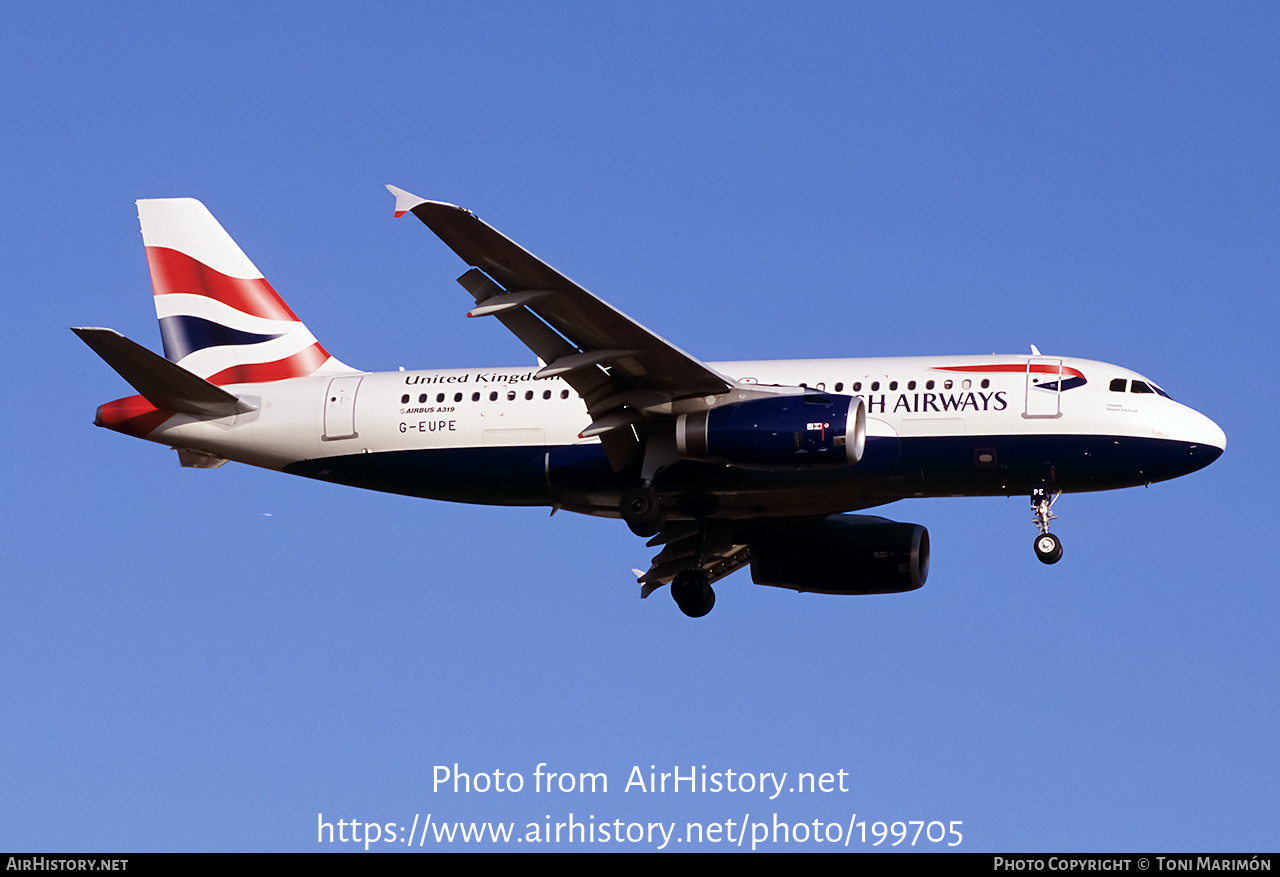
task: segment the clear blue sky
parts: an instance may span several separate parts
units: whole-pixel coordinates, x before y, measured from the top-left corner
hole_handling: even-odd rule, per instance
[[[1267,370],[1277,321],[1280,14],[1273,3],[1160,3],[502,4],[18,4],[0,11],[0,191],[8,314],[0,661],[0,848],[36,850],[317,850],[317,822],[505,821],[527,823],[765,820],[963,820],[964,850],[1275,850],[1280,811],[1273,483],[1277,414]],[[1055,568],[1037,563],[1024,499],[904,501],[881,513],[929,527],[935,559],[924,590],[890,597],[830,598],[754,587],[744,571],[721,583],[715,612],[691,622],[661,593],[641,602],[631,572],[652,554],[621,523],[532,510],[455,506],[345,489],[231,464],[213,472],[180,469],[173,451],[91,427],[94,406],[131,391],[66,328],[101,324],[160,348],[133,200],[185,195],[202,199],[333,354],[361,368],[525,365],[532,356],[493,321],[466,321],[461,262],[414,220],[394,221],[385,182],[469,208],[625,312],[704,360],[1041,351],[1112,361],[1143,372],[1226,429],[1228,452],[1204,472],[1146,489],[1065,497],[1056,508],[1066,556]],[[624,792],[632,766],[746,772],[847,771],[849,791],[809,796]],[[433,793],[436,764],[522,773],[522,793]],[[555,772],[606,772],[609,793],[539,794],[530,787],[542,762]]]

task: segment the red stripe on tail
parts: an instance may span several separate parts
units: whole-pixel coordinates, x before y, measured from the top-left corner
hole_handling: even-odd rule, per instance
[[[250,315],[268,319],[301,322],[264,278],[246,279],[230,277],[177,250],[159,247],[147,247],[146,251],[155,295],[185,293],[207,296]]]
[[[320,344],[316,343],[296,354],[277,361],[262,363],[249,363],[228,367],[207,378],[209,382],[219,386],[240,383],[260,383],[306,376],[311,374],[329,359],[329,355]]]

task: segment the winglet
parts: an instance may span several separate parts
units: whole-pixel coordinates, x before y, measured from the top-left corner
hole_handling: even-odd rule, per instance
[[[422,198],[397,187],[387,184],[386,187],[396,198],[395,211],[395,217],[399,218],[420,204],[425,203],[427,199]]]

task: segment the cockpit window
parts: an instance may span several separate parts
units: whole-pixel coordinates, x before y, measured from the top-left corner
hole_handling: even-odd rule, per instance
[[[1125,392],[1127,383],[1129,387],[1129,392],[1136,394],[1157,394],[1168,399],[1173,399],[1168,393],[1152,382],[1143,380],[1134,380],[1130,382],[1122,378],[1117,378],[1110,381],[1109,388],[1111,392]]]

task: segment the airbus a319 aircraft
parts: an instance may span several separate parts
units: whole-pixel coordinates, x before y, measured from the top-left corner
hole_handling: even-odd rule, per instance
[[[98,407],[95,424],[175,448],[182,466],[210,469],[231,460],[330,482],[445,501],[550,508],[621,519],[659,551],[639,577],[643,597],[666,583],[683,613],[699,618],[715,605],[714,582],[748,564],[755,583],[824,594],[882,594],[918,589],[928,577],[930,539],[924,526],[851,513],[910,497],[1030,496],[1035,526],[1034,553],[1047,564],[1062,558],[1062,543],[1050,532],[1051,504],[1063,493],[1121,488],[1166,480],[1202,469],[1224,452],[1226,435],[1211,419],[1175,401],[1150,379],[1117,365],[1053,355],[992,355],[703,363],[611,307],[461,207],[423,199],[391,186],[397,218],[411,212],[471,267],[457,280],[476,300],[469,317],[491,316],[516,335],[539,359],[538,367],[365,372],[330,356],[201,202],[187,198],[137,201],[164,350],[163,357],[106,328],[73,330],[139,393]]]

